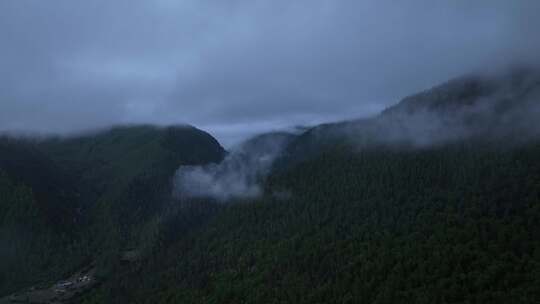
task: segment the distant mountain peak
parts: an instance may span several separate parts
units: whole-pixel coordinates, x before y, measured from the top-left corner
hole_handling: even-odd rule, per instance
[[[471,73],[448,81],[442,84],[413,95],[404,98],[397,104],[383,111],[383,115],[399,113],[402,114],[412,114],[421,111],[428,111],[443,112],[462,109],[464,107],[468,107],[476,105],[480,102],[490,100],[496,102],[506,99],[513,99],[515,104],[525,100],[537,93],[540,88],[540,70],[535,68],[519,66],[497,73]]]

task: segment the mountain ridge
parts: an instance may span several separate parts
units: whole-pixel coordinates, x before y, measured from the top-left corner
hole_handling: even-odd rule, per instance
[[[172,192],[171,178],[176,168],[182,164],[199,164],[222,161],[225,151],[217,141],[207,133],[193,127],[177,126],[163,128],[144,125],[113,127],[102,131],[67,137],[31,137],[17,138],[6,136],[0,137],[0,170],[4,176],[1,181],[3,186],[1,196],[5,198],[0,204],[8,204],[6,212],[17,218],[33,214],[33,219],[14,223],[5,217],[0,225],[0,245],[9,249],[18,237],[21,245],[6,253],[5,261],[10,263],[0,265],[0,269],[8,267],[0,276],[0,292],[5,292],[47,278],[57,278],[78,267],[83,261],[100,260],[100,256],[112,256],[130,243],[137,243],[138,236],[166,207]],[[28,264],[31,269],[19,267],[26,260],[36,261]],[[42,255],[41,259],[31,259],[35,255]],[[111,258],[105,258],[102,263],[106,263]],[[47,265],[52,264],[56,266],[48,269]],[[34,222],[37,226],[31,229]]]

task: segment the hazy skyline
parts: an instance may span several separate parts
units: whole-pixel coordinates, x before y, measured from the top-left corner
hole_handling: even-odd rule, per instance
[[[191,124],[210,132],[226,146],[235,143],[249,135],[278,128],[371,115],[396,102],[402,97],[471,71],[494,68],[516,62],[537,63],[540,52],[540,34],[539,1],[402,1],[329,1],[317,0],[285,1],[211,1],[190,0],[184,1],[83,1],[63,0],[53,1],[5,0],[0,3],[0,68],[0,131],[21,131],[66,133],[124,123]]]

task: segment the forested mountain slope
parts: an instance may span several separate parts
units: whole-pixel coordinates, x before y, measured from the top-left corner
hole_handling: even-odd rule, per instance
[[[540,298],[540,139],[537,135],[538,74],[528,71],[520,71],[499,77],[495,82],[474,76],[481,89],[471,89],[470,78],[463,78],[430,90],[431,98],[423,97],[425,93],[405,99],[395,107],[371,119],[318,126],[293,139],[264,185],[264,195],[256,199],[218,204],[208,200],[175,202],[182,207],[167,221],[163,222],[158,234],[161,241],[151,255],[141,263],[119,269],[106,284],[84,299],[86,303],[112,302],[117,303],[462,303],[537,303]],[[193,214],[202,215],[204,210],[210,210],[211,216],[204,225],[193,226],[179,225]],[[485,80],[489,89],[482,88]],[[278,197],[274,193],[288,193]]]
[[[177,167],[183,164],[203,164],[220,161],[226,153],[216,140],[208,134],[192,127],[184,126],[161,128],[150,126],[126,126],[65,138],[22,138],[4,137],[0,139],[0,243],[2,258],[0,262],[0,293],[60,277],[88,262],[110,263],[121,250],[129,246],[139,246],[139,236],[151,226],[171,198],[172,188],[171,179]]]
[[[486,303],[537,303],[540,299],[540,202],[540,143],[503,151],[463,143],[447,145],[434,149],[408,151],[370,150],[352,154],[348,151],[329,151],[284,173],[272,176],[267,185],[267,192],[286,189],[292,195],[286,202],[267,195],[248,204],[228,204],[204,226],[195,230],[176,228],[176,239],[168,239],[143,263],[119,270],[98,291],[87,298],[87,303],[108,301],[119,303],[359,303],[462,303],[467,301]],[[200,209],[213,205],[199,205]]]
[[[321,125],[308,130],[289,146],[288,153],[291,161],[302,160],[319,153],[327,147],[338,145],[349,145],[357,149],[376,146],[398,146],[402,148],[417,148],[434,146],[464,140],[483,142],[495,141],[528,142],[532,138],[538,138],[540,134],[540,125],[537,120],[540,115],[540,69],[528,68],[516,68],[500,73],[476,73],[457,78],[422,92],[409,96],[372,118]]]

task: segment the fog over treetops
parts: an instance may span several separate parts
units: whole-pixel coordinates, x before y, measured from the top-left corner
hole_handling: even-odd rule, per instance
[[[495,144],[499,149],[518,144],[525,144],[540,139],[540,125],[537,120],[540,116],[540,69],[522,66],[496,72],[468,74],[402,99],[399,103],[388,108],[378,115],[362,119],[326,124],[310,128],[299,134],[279,134],[270,133],[256,137],[233,149],[222,163],[203,166],[183,166],[177,171],[175,179],[175,192],[179,198],[194,197],[213,197],[222,202],[236,198],[255,198],[263,194],[261,185],[273,167],[275,161],[279,159],[302,161],[325,150],[329,147],[345,143],[355,150],[369,149],[375,147],[386,147],[401,149],[423,149],[463,141],[473,141],[479,144]]]

